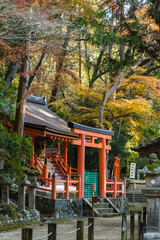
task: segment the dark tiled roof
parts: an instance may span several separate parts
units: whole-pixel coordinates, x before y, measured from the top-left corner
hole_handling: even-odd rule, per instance
[[[110,135],[113,136],[114,134],[114,132],[110,130],[107,130],[95,128],[79,124],[73,122],[69,122],[68,125],[70,128],[74,128],[86,131],[93,132],[106,135]]]
[[[30,125],[36,125],[42,127],[48,128],[57,132],[71,133],[71,129],[68,126],[66,121],[61,118],[53,112],[46,106],[46,100],[45,102],[44,98],[40,98],[33,96],[29,96],[27,99],[26,103],[25,120],[25,125],[29,124]]]
[[[156,153],[160,151],[160,137],[157,138],[151,141],[140,144],[138,147],[132,147],[131,149],[135,151],[139,152],[140,156],[143,157],[148,156],[152,153]]]

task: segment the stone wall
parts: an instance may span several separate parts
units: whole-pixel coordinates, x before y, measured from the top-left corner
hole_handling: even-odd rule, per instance
[[[57,200],[49,199],[44,197],[36,196],[36,208],[39,212],[40,210],[41,217],[52,217],[56,219],[68,218],[77,217],[83,216],[83,205],[82,199],[55,199]]]
[[[117,209],[121,212],[122,208],[122,202],[121,198],[109,198],[110,201],[114,204]],[[123,212],[128,212],[128,198],[124,198],[123,201]]]

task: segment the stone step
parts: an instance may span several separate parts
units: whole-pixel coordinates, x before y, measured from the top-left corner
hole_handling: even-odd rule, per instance
[[[107,203],[94,203],[94,208],[98,209],[99,208],[108,208],[109,207],[109,203],[105,202]]]
[[[99,198],[99,203],[106,203],[106,199],[104,198]]]
[[[121,215],[118,213],[109,213],[100,215],[102,217],[107,217],[105,218],[111,217],[115,217]]]
[[[99,215],[105,215],[109,213],[114,213],[114,209],[112,208],[100,208],[96,210],[101,214]]]
[[[57,169],[47,169],[48,172],[52,172],[59,173],[59,170]]]

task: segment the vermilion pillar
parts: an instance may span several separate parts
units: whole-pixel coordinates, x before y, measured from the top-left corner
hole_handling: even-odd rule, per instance
[[[33,136],[32,140],[33,148],[33,154],[30,161],[30,167],[33,166],[34,166],[34,160],[35,146],[35,138]]]
[[[120,162],[120,158],[119,158],[115,156],[114,159],[114,176],[115,176],[117,181],[119,181],[119,170]],[[119,189],[119,185],[117,183],[117,191]]]
[[[103,148],[99,149],[99,196],[103,198],[107,197],[106,196],[106,140],[105,138],[101,138],[100,137],[99,142],[102,143],[102,147]]]
[[[84,197],[84,178],[85,162],[85,134],[81,134],[80,133],[79,138],[81,141],[81,145],[78,146],[78,174],[80,174],[81,178],[81,197]]]
[[[114,176],[115,176],[117,181],[119,181],[119,168],[120,162],[120,158],[119,158],[115,156],[114,159]]]
[[[64,162],[66,166],[67,164],[67,142],[64,142]]]

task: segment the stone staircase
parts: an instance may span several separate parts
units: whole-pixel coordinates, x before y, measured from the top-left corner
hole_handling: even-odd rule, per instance
[[[120,212],[108,198],[99,198],[99,201],[96,203],[94,203],[94,214],[95,216],[104,217],[108,217],[119,216]],[[88,204],[88,208],[89,206],[92,210],[92,199],[90,198],[88,199],[84,199],[84,201]]]
[[[64,178],[60,172],[59,171],[56,165],[53,160],[48,160],[47,163],[47,172],[50,173],[50,177],[52,177],[52,174],[55,173],[56,175],[56,179],[60,180],[64,180]]]
[[[95,202],[94,207],[99,213],[99,217],[100,216],[106,217],[113,216],[117,215],[117,213],[115,213],[115,209],[114,208],[110,206],[108,202],[103,202],[105,203],[101,202],[98,202],[100,203],[96,203]]]

